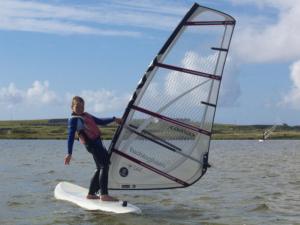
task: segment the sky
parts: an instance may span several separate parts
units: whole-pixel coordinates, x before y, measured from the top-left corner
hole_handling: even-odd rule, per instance
[[[193,4],[191,0],[84,0],[0,0],[0,120],[15,120],[65,118],[70,116],[70,101],[74,95],[81,95],[86,101],[86,110],[100,117],[116,116],[121,117],[127,104],[139,81],[150,63],[178,23]],[[217,123],[246,124],[279,124],[300,125],[300,19],[300,0],[196,0],[198,4],[220,10],[233,16],[237,22],[223,77],[218,106],[215,119]]]

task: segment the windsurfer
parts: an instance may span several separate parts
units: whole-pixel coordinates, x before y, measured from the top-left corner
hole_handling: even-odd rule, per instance
[[[109,161],[109,157],[108,153],[103,144],[101,140],[101,132],[97,125],[106,125],[112,122],[115,122],[121,125],[122,119],[114,117],[110,118],[99,118],[95,117],[84,111],[84,99],[78,96],[72,98],[72,103],[71,107],[72,111],[72,115],[68,122],[68,153],[65,157],[64,161],[65,165],[69,165],[72,157],[72,153],[75,134],[77,132],[80,141],[86,148],[88,152],[92,154],[94,160],[96,165],[96,170],[91,180],[89,190],[87,197],[89,199],[100,199],[103,201],[117,201],[117,199],[109,195],[108,194],[108,179]],[[100,197],[96,194],[100,191]]]

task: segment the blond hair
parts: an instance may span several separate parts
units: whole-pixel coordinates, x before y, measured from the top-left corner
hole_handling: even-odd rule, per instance
[[[76,102],[79,102],[84,104],[84,99],[82,97],[78,96],[74,96],[72,99],[71,109],[72,107],[73,109],[73,105],[74,106]]]

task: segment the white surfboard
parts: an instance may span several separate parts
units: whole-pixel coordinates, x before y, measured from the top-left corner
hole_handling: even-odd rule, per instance
[[[79,206],[85,209],[90,210],[99,210],[107,212],[118,213],[141,213],[141,210],[137,207],[133,205],[126,202],[120,200],[115,202],[107,201],[95,200],[91,200],[86,198],[88,191],[87,189],[77,185],[67,182],[59,182],[55,188],[54,195],[56,199],[58,199],[68,201],[74,203]]]

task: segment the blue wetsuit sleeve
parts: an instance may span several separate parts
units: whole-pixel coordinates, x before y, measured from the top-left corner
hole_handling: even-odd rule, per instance
[[[106,118],[99,118],[92,116],[92,117],[98,126],[99,125],[106,125],[112,122],[114,122],[115,118],[116,117]]]
[[[77,118],[70,118],[68,121],[68,154],[72,154],[73,147],[75,135],[77,128]]]

